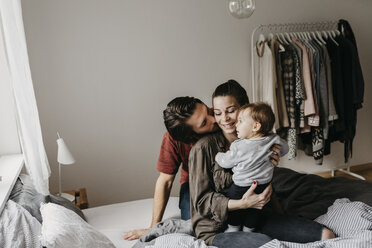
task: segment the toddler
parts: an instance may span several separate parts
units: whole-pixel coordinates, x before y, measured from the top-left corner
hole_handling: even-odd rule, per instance
[[[232,168],[233,174],[233,183],[229,190],[228,195],[229,199],[241,199],[253,183],[258,183],[255,193],[260,194],[271,183],[274,166],[270,161],[270,157],[273,152],[269,149],[275,144],[281,145],[281,156],[284,156],[288,151],[288,144],[277,135],[272,133],[275,117],[271,108],[267,103],[259,103],[245,105],[240,109],[236,126],[237,135],[239,139],[233,142],[230,147],[229,151],[222,153],[218,153],[215,158],[216,162],[222,167],[228,169]],[[240,231],[243,225],[243,231],[253,231],[257,224],[261,214],[260,210],[251,208],[251,209],[233,211],[229,212],[227,232],[231,232]]]

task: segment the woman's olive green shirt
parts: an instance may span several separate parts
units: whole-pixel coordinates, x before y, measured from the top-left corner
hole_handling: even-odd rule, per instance
[[[228,203],[229,199],[225,195],[232,182],[232,175],[231,170],[222,169],[215,161],[215,157],[217,153],[226,151],[227,141],[221,132],[217,132],[206,136],[202,138],[195,144],[190,152],[189,159],[189,182],[190,192],[191,218],[193,229],[197,238],[203,239],[208,245],[212,245],[213,238],[219,233],[223,232],[226,227],[226,223],[228,215]]]

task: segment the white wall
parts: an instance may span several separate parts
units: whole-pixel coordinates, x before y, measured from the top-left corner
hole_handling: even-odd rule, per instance
[[[250,91],[250,34],[256,25],[272,23],[327,21],[342,18],[349,20],[355,32],[366,83],[364,107],[359,113],[352,164],[372,162],[372,139],[369,123],[372,119],[366,112],[372,108],[370,82],[372,76],[371,67],[372,59],[371,48],[372,34],[370,30],[372,1],[320,0],[260,0],[256,2],[256,11],[250,19],[238,20],[229,15],[226,0],[138,0],[132,1],[110,0],[39,0],[29,1],[22,1],[25,28],[31,66],[45,144],[52,170],[51,191],[57,191],[58,177],[56,159],[56,131],[60,132],[76,158],[76,165],[63,168],[63,189],[87,187],[89,200],[92,206],[151,197],[158,174],[155,167],[163,133],[162,111],[170,100],[177,96],[190,95],[198,97],[210,105],[212,92],[217,85],[233,77]],[[324,167],[315,166],[313,159],[300,154],[296,160],[290,161],[282,158],[282,164],[301,171],[319,171],[343,164],[343,146],[339,143],[332,145],[332,155],[325,158]],[[173,194],[177,194],[178,186],[176,181],[176,188]]]

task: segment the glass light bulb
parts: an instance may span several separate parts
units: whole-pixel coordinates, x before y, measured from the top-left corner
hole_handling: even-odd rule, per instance
[[[251,16],[253,13],[255,9],[255,1],[253,0],[229,0],[229,12],[235,17],[239,19],[243,18],[247,18]]]

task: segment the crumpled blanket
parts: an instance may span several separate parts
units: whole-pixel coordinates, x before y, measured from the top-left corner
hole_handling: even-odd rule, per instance
[[[154,245],[150,245],[145,247],[148,248],[173,248],[177,247],[188,248],[212,248],[212,247],[216,248],[218,247],[211,246],[207,246],[203,240],[199,239],[196,238],[187,234],[173,233],[175,234],[169,234],[156,238],[155,241]]]
[[[35,218],[26,210],[20,205],[11,200],[8,200],[0,216],[0,248],[12,248],[16,247],[29,248],[41,247],[39,236],[41,233],[41,225],[36,218]]]
[[[262,248],[368,248],[372,247],[372,231],[365,230],[356,235],[349,237],[341,237],[324,241],[319,241],[311,243],[303,244],[287,242],[283,242],[276,239],[260,247]]]
[[[327,213],[317,218],[316,221],[325,226],[334,232],[337,237],[338,238],[304,244],[280,241],[276,239],[260,247],[263,248],[340,248],[367,248],[372,247],[372,207],[362,202],[357,201],[353,202],[346,198],[342,199],[337,199],[332,206],[329,207]]]
[[[139,240],[132,248],[171,248],[177,247],[190,248],[213,248],[213,246],[207,246],[203,240],[200,240],[194,237],[194,234],[192,229],[191,220],[186,221],[179,219],[167,219],[157,224],[143,236]]]
[[[336,199],[347,198],[353,201],[360,201],[372,206],[372,183],[367,181],[357,180],[342,177],[328,178],[323,178],[319,176],[310,174],[302,174],[289,169],[276,167],[274,169],[273,184],[273,188],[286,214],[304,217],[312,220],[326,213],[329,206],[330,206],[334,203]]]
[[[318,217],[315,221],[327,227],[334,232],[337,238],[305,244],[295,243],[282,241],[275,239],[264,245],[260,248],[355,248],[367,248],[372,247],[372,207],[362,202],[356,201],[353,202],[346,198],[341,199],[337,199],[328,209],[327,213]],[[141,238],[132,248],[172,248],[176,247],[195,248],[204,248],[213,246],[206,246],[204,241],[195,238],[192,231],[191,222],[177,219],[170,219],[159,223]]]

